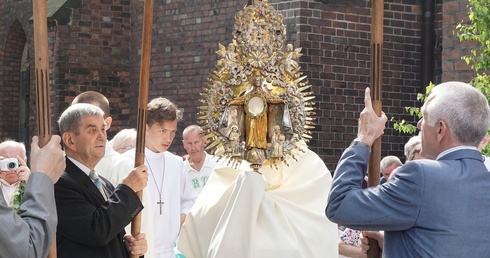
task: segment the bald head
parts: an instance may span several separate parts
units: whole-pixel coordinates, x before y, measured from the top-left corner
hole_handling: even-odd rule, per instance
[[[106,127],[105,130],[108,131],[111,126],[112,122],[112,118],[110,116],[110,108],[108,99],[102,94],[94,91],[88,91],[81,93],[75,97],[76,98],[72,101],[71,105],[83,103],[90,104],[94,105],[100,108],[104,113],[104,119],[106,123]]]
[[[93,91],[87,91],[82,93],[81,93],[75,97],[71,104],[85,103],[90,104],[97,106],[104,111],[104,118],[106,118],[110,116],[110,111],[109,102],[107,98],[103,95],[100,93]]]
[[[11,140],[7,140],[5,141],[0,143],[0,156],[2,156],[6,158],[14,158],[18,155],[21,158],[25,160],[27,159],[26,154],[26,149],[24,144]],[[10,155],[8,154],[11,153]]]
[[[193,134],[197,134],[202,136],[203,133],[201,127],[197,125],[191,125],[187,127],[186,127],[183,132],[183,139],[186,139],[189,135]]]
[[[184,149],[186,149],[190,159],[195,161],[199,159],[202,160],[205,156],[205,151],[204,151],[206,144],[206,140],[202,130],[200,126],[194,125],[190,125],[184,129],[183,134],[183,141],[182,139]]]
[[[5,159],[9,159],[14,158],[18,160],[21,159],[26,163],[27,161],[25,145],[21,143],[11,140],[6,140],[0,144],[0,156]],[[7,183],[12,184],[18,181],[19,179],[18,171],[14,170],[8,170],[4,171],[0,171],[0,178],[6,181]]]

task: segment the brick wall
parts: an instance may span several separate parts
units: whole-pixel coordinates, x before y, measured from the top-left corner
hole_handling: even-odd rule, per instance
[[[52,66],[55,77],[53,81],[53,87],[56,91],[55,102],[60,104],[55,106],[53,112],[58,115],[66,108],[76,95],[81,92],[90,90],[102,93],[109,99],[113,121],[112,127],[109,132],[109,138],[118,131],[129,126],[129,116],[131,112],[129,108],[129,94],[130,39],[130,1],[122,0],[109,1],[105,0],[94,0],[83,3],[80,8],[72,9],[71,23],[51,27],[51,34],[56,41]]]
[[[455,29],[458,23],[468,20],[468,1],[464,0],[452,0],[443,2],[442,9],[443,18],[442,21],[442,68],[443,72],[442,79],[444,81],[449,81],[456,80],[465,82],[469,82],[476,75],[471,69],[461,58],[463,56],[468,55],[475,45],[475,44],[467,42],[460,42],[456,35],[457,35],[457,30]]]
[[[1,139],[11,137],[17,140],[19,121],[18,123],[19,111],[19,87],[20,81],[21,61],[22,55],[26,41],[26,35],[19,21],[15,20],[12,25],[8,30],[5,43],[3,50],[2,75],[0,101],[0,107],[2,115],[0,119],[1,128],[0,133]]]
[[[182,146],[182,131],[186,126],[197,123],[196,115],[198,110],[200,95],[210,73],[215,67],[217,60],[218,43],[226,44],[231,41],[234,22],[233,18],[235,14],[245,6],[248,1],[244,0],[236,1],[203,1],[166,0],[155,2],[154,23],[152,41],[152,52],[150,70],[149,93],[149,100],[161,96],[170,99],[184,111],[184,120],[178,124],[178,132],[172,146],[169,150],[178,154],[186,153]],[[133,1],[133,6],[137,5],[138,14],[133,13],[132,24],[139,24],[132,28],[132,57],[131,78],[132,110],[137,110],[137,96],[139,79],[141,39],[141,30],[143,7],[141,1]],[[132,124],[136,126],[136,113],[133,113]]]
[[[302,49],[303,56],[299,62],[316,96],[318,126],[314,131],[310,147],[322,157],[330,170],[334,169],[342,151],[356,135],[358,116],[363,107],[363,89],[369,85],[371,30],[370,1],[352,0],[303,0],[269,0],[273,5],[284,14],[288,35],[288,42]],[[80,6],[73,7],[67,23],[50,27],[51,75],[53,86],[53,122],[77,94],[86,90],[96,90],[106,95],[111,102],[111,110],[114,122],[110,136],[121,128],[136,126],[143,5],[143,0],[94,0],[80,2]],[[160,96],[168,97],[184,110],[184,121],[180,123],[178,136],[170,150],[178,154],[185,153],[180,143],[182,128],[196,122],[196,117],[199,95],[217,61],[216,51],[219,43],[224,44],[231,42],[235,13],[243,8],[249,0],[231,1],[209,1],[162,0],[155,2],[150,73],[150,90],[149,99]],[[421,0],[385,0],[383,106],[387,116],[415,122],[414,118],[405,113],[404,106],[416,106],[416,93],[420,92],[421,60]],[[443,38],[435,46],[442,45],[444,62],[442,68],[438,59],[441,48],[434,48],[436,70],[442,71],[444,80],[455,74],[454,69],[465,69],[456,57],[461,54],[450,53],[451,47],[459,48],[456,41],[451,41],[451,28],[465,13],[465,1],[447,1],[438,4],[437,15],[438,21],[435,38]],[[6,34],[17,18],[24,29],[32,57],[32,30],[28,20],[32,14],[16,10],[31,10],[32,2],[15,1],[4,4],[0,11],[4,15],[0,20],[0,38],[7,38]],[[408,137],[392,131],[392,123],[388,123],[388,128],[382,139],[382,155],[393,154],[402,157],[402,148]],[[6,41],[0,41],[0,62],[5,63]],[[0,87],[5,87],[7,81],[4,69],[1,74]],[[31,128],[35,130],[35,112],[31,112],[33,124]],[[440,80],[440,72],[435,72],[434,81]],[[30,94],[34,97],[34,83]]]
[[[300,64],[311,85],[316,96],[318,126],[313,133],[313,140],[309,143],[310,147],[322,157],[329,169],[333,170],[343,150],[355,136],[357,129],[357,118],[363,107],[363,90],[369,85],[370,61],[370,35],[371,22],[369,1],[274,1],[269,2],[284,14],[287,28],[288,42],[297,47],[302,47],[303,56],[300,60]],[[185,112],[184,121],[179,124],[179,132],[186,126],[196,122],[197,103],[202,86],[206,83],[206,79],[216,63],[218,42],[225,45],[232,40],[233,17],[236,12],[245,6],[247,1],[229,2],[217,2],[201,1],[199,4],[181,0],[155,2],[155,14],[153,31],[150,82],[150,98],[163,96],[175,101]],[[385,18],[383,103],[384,109],[388,116],[415,122],[411,116],[404,114],[404,107],[416,105],[415,100],[420,88],[421,14],[420,4],[415,1],[399,1],[385,1]],[[403,146],[408,137],[388,129],[383,138],[383,155],[393,154],[402,157]],[[139,55],[132,55],[131,82],[132,95],[137,91],[137,80],[139,72]],[[132,52],[136,53],[141,45],[141,29],[136,25],[132,30]],[[183,155],[179,134],[170,150]],[[142,19],[140,14],[131,22],[139,25]],[[138,10],[142,13],[142,3],[138,2]],[[130,102],[135,108],[138,103],[134,99]],[[135,115],[131,123],[135,125]]]
[[[32,29],[29,20],[31,13],[24,11],[32,9],[32,1],[2,1],[0,8],[0,67],[0,90],[2,93],[0,99],[0,112],[2,115],[0,119],[0,140],[8,138],[19,140],[19,88],[21,77],[21,61],[25,43],[29,44]]]
[[[357,130],[357,119],[363,107],[364,90],[370,82],[371,8],[368,2],[350,1],[336,2],[332,4],[325,4],[312,1],[301,1],[302,6],[298,23],[300,37],[296,45],[303,47],[304,56],[301,60],[301,64],[317,96],[318,122],[310,147],[322,157],[329,169],[333,170],[342,152],[355,137]],[[389,118],[394,117],[398,120],[405,119],[413,122],[413,118],[404,114],[404,106],[413,106],[420,79],[420,47],[421,11],[415,1],[385,1],[383,60],[383,109]],[[391,131],[392,123],[388,123],[387,130],[382,139],[382,156],[390,154],[402,157],[402,149],[407,137]]]

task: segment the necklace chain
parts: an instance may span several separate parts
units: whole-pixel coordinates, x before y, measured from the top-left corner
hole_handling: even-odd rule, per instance
[[[165,156],[163,156],[163,171],[161,183],[161,189],[158,185],[156,181],[154,173],[148,160],[145,155],[145,159],[147,163],[149,168],[154,182],[156,187],[159,194],[159,200],[157,203],[160,207],[160,214],[162,214],[162,205],[165,203],[163,202],[162,201],[162,197],[163,185],[165,174]]]

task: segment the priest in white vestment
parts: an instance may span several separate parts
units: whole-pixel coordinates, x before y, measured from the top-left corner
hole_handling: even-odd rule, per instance
[[[325,205],[332,179],[329,171],[322,160],[303,144],[304,153],[297,153],[298,161],[291,161],[289,167],[282,163],[277,171],[266,164],[260,169],[261,175],[251,170],[245,161],[237,170],[223,166],[216,168],[209,179],[208,184],[203,190],[189,213],[181,231],[178,249],[188,258],[292,258],[330,258],[338,257],[338,240],[337,225],[329,221],[324,214]]]
[[[235,15],[235,22],[232,32],[233,39],[227,47],[220,45],[217,54],[220,58],[204,89],[198,118],[210,141],[207,147],[214,156],[221,157],[221,167],[216,167],[187,217],[180,235],[179,250],[188,258],[338,258],[338,241],[337,226],[327,219],[324,212],[332,178],[330,173],[321,159],[307,147],[303,140],[311,139],[315,111],[311,87],[302,73],[297,59],[301,56],[301,49],[285,43],[287,38],[283,15],[265,0],[251,1]]]

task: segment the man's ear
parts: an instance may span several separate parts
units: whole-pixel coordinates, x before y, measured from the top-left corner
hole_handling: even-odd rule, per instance
[[[481,152],[487,145],[489,141],[489,137],[490,137],[488,133],[486,133],[486,134],[480,143],[478,147],[478,148]]]
[[[108,116],[110,117],[108,117],[104,119],[106,124],[105,129],[107,132],[110,128],[112,123],[112,117]]]
[[[74,150],[76,149],[75,146],[73,139],[73,134],[70,132],[66,132],[62,134],[62,141],[65,148],[70,150]]]
[[[437,137],[438,141],[440,141],[449,134],[449,130],[448,126],[445,121],[441,120],[439,121],[438,121],[437,125],[439,128],[437,133]]]

